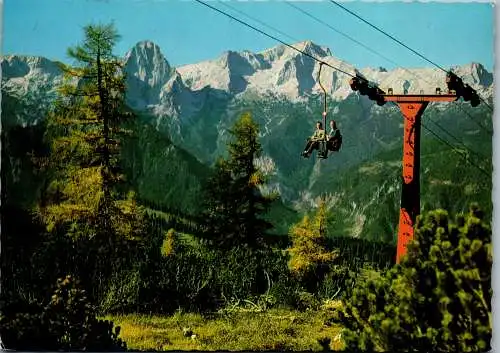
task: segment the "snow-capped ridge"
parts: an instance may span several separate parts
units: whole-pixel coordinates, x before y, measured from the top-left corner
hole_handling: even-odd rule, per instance
[[[481,86],[486,87],[490,86],[493,82],[493,74],[487,71],[483,65],[479,63],[475,62],[471,62],[470,64],[461,66],[455,66],[452,68],[453,72],[463,79],[464,82],[472,86]]]
[[[306,53],[316,58],[320,59],[328,56],[332,56],[331,50],[327,47],[316,44],[309,40],[300,42],[292,44],[291,43],[291,47],[283,44],[262,51],[258,54],[262,55],[265,60],[271,61],[282,60],[286,60],[296,56],[305,55],[300,52]]]
[[[250,95],[265,97],[273,97],[280,96],[293,102],[306,99],[312,95],[323,94],[318,82],[319,64],[314,58],[320,59],[332,67],[322,66],[321,82],[332,99],[341,100],[353,94],[359,94],[352,91],[349,85],[350,76],[334,68],[350,73],[358,72],[387,92],[387,88],[392,88],[395,94],[406,92],[410,94],[423,92],[432,95],[437,87],[446,92],[446,73],[437,68],[398,68],[390,70],[379,67],[357,69],[352,65],[334,56],[329,48],[307,41],[292,44],[309,55],[305,55],[285,45],[280,45],[255,53],[245,50],[240,52],[231,50],[226,51],[214,59],[174,68],[169,63],[157,44],[148,40],[139,42],[126,53],[123,60],[127,81],[127,102],[132,108],[142,111],[151,111],[159,117],[173,117],[177,119],[191,119],[204,105],[207,90],[215,94],[231,97]],[[23,95],[29,92],[46,92],[48,96],[53,96],[54,90],[62,80],[62,72],[58,63],[42,57],[10,55],[1,59],[3,90]],[[481,63],[474,63],[453,67],[453,71],[474,88],[484,98],[489,99],[493,94],[493,74],[487,71]],[[45,97],[42,93],[30,96]]]
[[[42,75],[53,77],[61,74],[61,70],[56,62],[41,56],[30,56],[8,55],[1,58],[1,63],[2,75],[11,78],[20,78],[25,76]]]
[[[336,100],[341,100],[353,93],[349,86],[350,77],[333,67],[348,73],[359,73],[385,90],[392,88],[395,93],[434,93],[437,87],[446,90],[446,73],[436,68],[399,68],[388,70],[382,67],[357,69],[350,64],[334,56],[328,47],[318,45],[311,41],[303,41],[292,45],[296,50],[286,45],[279,45],[254,54],[246,50],[241,52],[225,51],[219,58],[177,68],[186,84],[193,90],[199,90],[208,87],[224,91],[230,94],[256,93],[262,95],[272,94],[282,96],[293,101],[300,100],[312,94],[322,94],[318,81],[319,64],[315,58],[327,63],[330,67],[324,65],[320,80],[330,96]],[[492,94],[491,85],[494,77],[480,63],[458,66],[455,71],[463,77],[464,81],[488,96]]]
[[[311,41],[307,41],[296,44],[296,48],[298,45],[298,49],[301,49],[300,46],[303,45],[302,51],[308,54],[312,55],[316,57],[320,57],[333,56],[332,52],[331,52],[330,48],[316,44]]]
[[[285,45],[279,45],[255,54],[247,50],[241,52],[227,51],[216,59],[195,64],[185,65],[177,68],[187,85],[194,90],[198,90],[208,87],[225,91],[232,94],[238,94],[252,91],[261,94],[273,93],[283,95],[293,100],[297,99],[317,90],[316,76],[318,69],[318,62],[314,59],[327,60],[336,65],[343,64],[340,60],[332,56],[329,48],[317,45],[309,40],[293,44],[294,49]],[[308,54],[305,56],[301,51]]]

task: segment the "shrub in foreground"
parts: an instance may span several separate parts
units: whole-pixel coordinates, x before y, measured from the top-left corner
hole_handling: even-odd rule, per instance
[[[484,352],[489,349],[492,331],[491,296],[491,270],[492,262],[491,229],[482,219],[482,213],[473,205],[468,215],[458,217],[455,223],[450,222],[447,212],[440,210],[433,211],[417,221],[415,241],[409,246],[407,255],[400,264],[385,273],[377,274],[359,281],[349,294],[343,309],[338,312],[336,318],[345,328],[343,334],[346,350],[353,351],[450,352]]]
[[[58,280],[56,288],[49,302],[45,305],[23,298],[16,297],[12,292],[8,296],[4,293],[0,307],[0,334],[4,343],[8,349],[21,350],[57,350],[70,351],[79,350],[102,351],[117,351],[126,350],[126,344],[119,337],[120,327],[114,328],[113,322],[100,320],[95,317],[95,312],[88,299],[84,290],[80,288],[79,283],[70,276]]]

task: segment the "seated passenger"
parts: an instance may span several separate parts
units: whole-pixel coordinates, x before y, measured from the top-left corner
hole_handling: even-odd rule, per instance
[[[342,136],[339,129],[338,129],[335,121],[331,119],[330,124],[330,131],[328,135],[327,148],[328,150],[333,151],[337,151],[340,149],[342,142]]]
[[[302,156],[308,158],[314,149],[318,149],[319,145],[319,142],[325,138],[325,132],[323,128],[322,127],[322,123],[318,121],[316,124],[316,129],[314,133],[311,137],[307,142],[306,146],[303,152],[302,151]]]

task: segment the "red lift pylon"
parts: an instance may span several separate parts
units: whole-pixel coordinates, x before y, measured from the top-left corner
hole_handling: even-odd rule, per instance
[[[393,102],[398,104],[404,118],[403,160],[402,170],[403,182],[402,187],[398,233],[396,263],[399,263],[407,251],[407,245],[414,237],[414,227],[416,219],[420,212],[420,158],[421,116],[430,102],[451,102],[463,97],[464,101],[469,101],[474,108],[479,104],[480,99],[475,90],[465,83],[451,71],[447,73],[446,81],[448,88],[448,94],[440,94],[441,89],[437,88],[435,96],[422,94],[418,95],[393,95],[390,87],[388,95],[378,87],[368,82],[365,78],[358,74],[350,80],[351,89],[358,91],[381,106],[388,102]]]
[[[414,227],[417,217],[420,212],[420,157],[421,117],[429,102],[450,102],[458,99],[457,95],[384,95],[384,100],[388,102],[395,102],[399,106],[404,118],[404,130],[402,172],[403,179],[397,243],[396,263],[399,263],[402,256],[406,254],[407,244],[414,238]]]

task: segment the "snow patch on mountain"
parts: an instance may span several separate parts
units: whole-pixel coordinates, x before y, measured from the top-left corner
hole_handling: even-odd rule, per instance
[[[306,101],[313,95],[322,93],[318,78],[320,64],[311,57],[317,58],[328,64],[321,67],[320,81],[331,99],[341,101],[354,93],[349,86],[350,75],[357,72],[355,67],[335,57],[329,48],[306,41],[292,45],[308,55],[303,54],[283,44],[257,53],[228,51],[216,59],[174,68],[168,63],[159,46],[150,41],[140,41],[124,56],[124,67],[127,77],[127,103],[135,109],[152,113],[156,120],[156,127],[168,126],[170,130],[181,131],[181,125],[190,125],[191,121],[213,96],[226,95],[234,99],[283,99],[292,102]],[[62,72],[57,63],[43,57],[17,56],[2,57],[2,90],[35,101],[49,103],[55,96],[55,90],[62,82]],[[387,92],[390,87],[395,94],[402,93],[407,89],[408,94],[420,93],[433,94],[437,87],[446,93],[445,73],[439,69],[429,68],[396,69],[388,71],[382,68],[362,68],[359,72]],[[493,74],[489,72],[478,62],[453,68],[454,72],[478,91],[483,98],[490,98],[493,94]],[[374,105],[364,97],[359,99],[362,105]],[[263,134],[271,133],[265,125]]]
[[[58,85],[62,83],[62,72],[57,63],[48,59],[42,57],[28,56],[8,55],[1,58],[2,80],[2,90],[13,93],[18,96],[25,95],[35,91],[49,93]]]
[[[273,94],[294,101],[302,100],[311,95],[323,92],[318,81],[319,63],[312,58],[284,45],[280,45],[256,54],[247,51],[239,52],[227,52],[217,59],[183,66],[177,68],[186,84],[194,91],[207,87],[223,90],[233,95],[255,93],[261,95]],[[395,94],[418,94],[422,92],[426,94],[434,94],[438,86],[444,94],[447,90],[445,81],[446,73],[437,68],[398,68],[389,71],[380,67],[378,68],[362,68],[359,72],[387,92],[388,88],[392,88]],[[322,67],[320,80],[328,95],[335,100],[342,100],[353,93],[349,85],[350,77],[358,71],[355,67],[333,56],[329,48],[317,45],[309,41],[293,44],[296,48],[328,64]],[[452,68],[456,73],[485,97],[491,97],[493,93],[492,87],[493,77],[481,64],[474,63]]]
[[[249,93],[280,95],[292,100],[297,100],[317,91],[320,89],[316,79],[319,68],[319,64],[312,58],[284,45],[281,45],[256,54],[247,51],[239,52],[230,51],[225,53],[217,59],[184,66],[177,68],[186,84],[193,90],[197,90],[208,87],[225,91],[232,94]],[[329,48],[319,46],[309,41],[294,44],[294,47],[316,58],[323,60],[331,65],[338,65],[352,71],[352,66],[348,65],[333,57]],[[336,78],[338,74],[328,73],[326,66],[321,76],[325,75],[325,86],[333,96],[346,97],[348,93],[344,88],[341,92],[336,92],[340,86],[332,83],[332,77]]]
[[[447,93],[446,78],[446,73],[437,68],[413,68],[409,69],[403,68],[399,68],[389,71],[382,71],[379,69],[365,68],[360,70],[360,73],[376,84],[383,90],[387,92],[389,88],[392,88],[394,94],[404,94],[406,88],[408,94],[436,94],[436,88],[440,88],[442,93]],[[485,70],[481,64],[473,63],[472,64],[453,67],[452,70],[467,83],[477,90],[479,94],[485,94],[488,98],[493,80],[493,75]]]
[[[45,116],[57,94],[56,88],[63,83],[63,78],[62,71],[57,62],[41,57],[9,55],[1,58],[2,80],[2,94],[8,94],[19,103],[18,109],[9,116],[2,115],[2,123],[5,125],[13,125],[26,126],[38,124]]]

